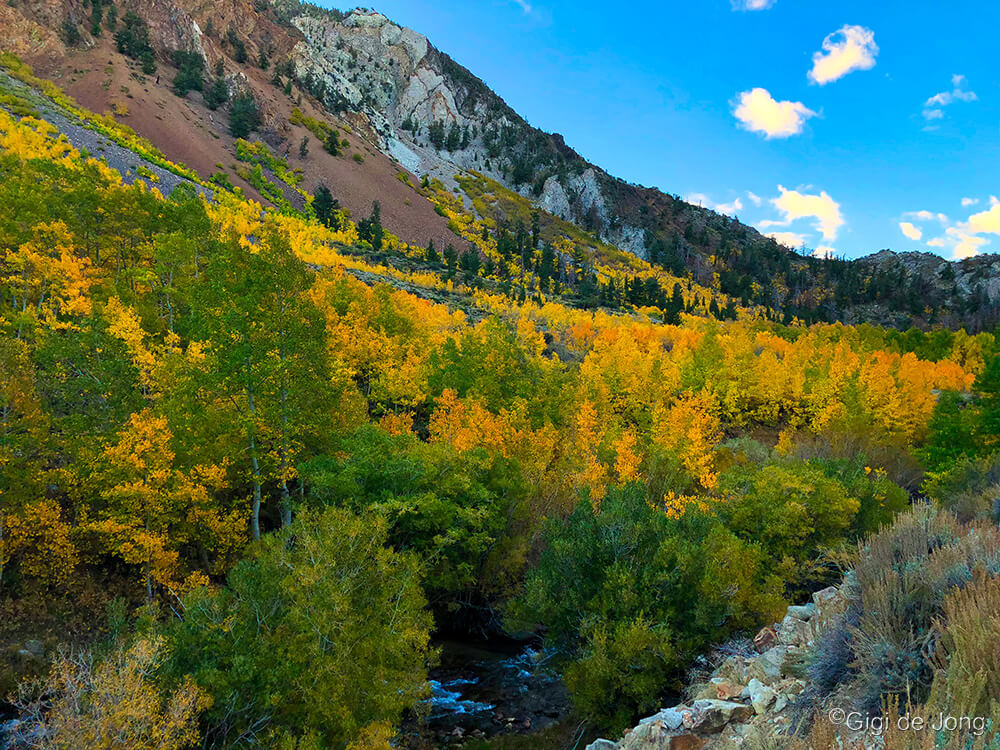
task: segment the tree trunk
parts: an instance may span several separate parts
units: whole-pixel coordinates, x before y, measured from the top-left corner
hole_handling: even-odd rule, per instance
[[[253,483],[253,499],[251,525],[251,532],[254,540],[260,540],[260,513],[262,497],[261,486],[261,476],[256,441],[256,416],[253,387],[250,383],[250,375],[251,369],[249,359],[247,365],[247,372],[248,380],[246,390],[251,421],[250,432],[250,447]]]

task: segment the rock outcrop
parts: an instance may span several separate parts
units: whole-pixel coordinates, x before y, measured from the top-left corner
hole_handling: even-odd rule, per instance
[[[830,587],[814,594],[812,600],[802,605],[789,607],[781,623],[763,629],[754,641],[757,652],[737,653],[726,656],[714,670],[706,682],[690,689],[693,701],[664,709],[645,719],[618,741],[600,739],[588,746],[588,750],[691,750],[736,747],[751,733],[761,738],[786,733],[792,722],[792,711],[807,685],[802,662],[808,650],[825,630],[844,610],[846,599],[840,588]]]

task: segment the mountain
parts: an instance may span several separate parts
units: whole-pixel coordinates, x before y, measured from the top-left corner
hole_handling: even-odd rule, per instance
[[[250,94],[260,110],[259,138],[301,175],[304,194],[325,183],[354,216],[366,215],[377,199],[385,226],[409,243],[468,246],[469,237],[455,230],[454,216],[443,215],[442,200],[461,199],[449,209],[487,226],[483,239],[494,247],[530,226],[536,211],[540,226],[520,255],[541,253],[541,245],[566,237],[572,245],[553,250],[565,287],[575,286],[568,267],[586,265],[604,291],[592,301],[655,304],[669,296],[676,282],[701,300],[717,297],[716,310],[759,309],[780,320],[871,322],[901,327],[943,325],[982,329],[1000,320],[1000,262],[992,255],[951,263],[935,257],[880,253],[855,261],[804,257],[738,221],[664,193],[618,180],[574,151],[561,136],[533,128],[482,81],[423,36],[372,10],[329,11],[295,0],[226,0],[212,4],[191,0],[125,1],[117,9],[103,0],[21,0],[0,9],[0,47],[18,53],[92,110],[113,112],[172,159],[193,166],[204,178],[223,170],[232,184],[266,203],[274,201],[246,176],[220,110],[211,111],[197,92],[179,99],[171,88],[186,54],[202,59],[207,83],[213,70],[224,80],[228,100]],[[146,27],[157,74],[146,75],[118,51],[114,36],[131,10]],[[335,129],[344,144],[328,155],[314,140],[307,155],[297,156],[301,142]],[[629,291],[654,276],[660,289],[645,295]],[[294,206],[305,197],[287,196]]]

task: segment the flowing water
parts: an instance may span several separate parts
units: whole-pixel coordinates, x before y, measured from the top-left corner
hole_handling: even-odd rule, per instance
[[[565,717],[569,710],[568,696],[558,675],[552,667],[552,653],[538,647],[509,642],[505,643],[444,641],[438,644],[441,649],[440,665],[430,675],[432,696],[424,707],[425,716],[419,726],[412,728],[426,741],[431,741],[438,745],[470,738],[487,738],[502,734],[527,734],[543,728]]]

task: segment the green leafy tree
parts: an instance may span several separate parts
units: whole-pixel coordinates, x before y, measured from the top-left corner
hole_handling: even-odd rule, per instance
[[[978,394],[977,413],[977,436],[980,442],[983,453],[992,453],[1000,448],[1000,355],[994,355],[987,363],[984,369],[977,377],[973,386],[974,391]]]
[[[327,134],[324,140],[324,149],[330,154],[334,156],[339,156],[342,152],[339,135],[339,132],[335,129],[331,129]]]
[[[234,27],[230,26],[227,31],[226,40],[231,48],[234,61],[240,64],[245,64],[249,58],[245,43],[238,35]]]
[[[314,277],[284,239],[264,237],[253,253],[232,241],[210,256],[192,297],[192,336],[208,344],[214,355],[210,369],[199,376],[201,391],[212,400],[234,406],[233,438],[243,446],[244,468],[252,490],[251,532],[254,538],[260,538],[264,485],[277,486],[281,523],[287,525],[292,517],[291,485],[298,456],[310,442],[322,440],[324,416],[330,413],[331,384],[326,369],[324,324],[314,304],[305,297]]]
[[[381,251],[384,239],[384,231],[381,220],[381,206],[378,201],[374,201],[372,207],[372,211],[369,217],[360,221],[357,226],[359,238],[368,242],[375,251]]]
[[[183,622],[176,622],[165,631],[173,646],[168,672],[180,680],[187,674],[215,700],[205,716],[209,737],[218,747],[279,731],[291,737],[318,737],[322,747],[344,747],[376,730],[391,736],[391,727],[426,694],[431,620],[420,587],[420,568],[415,558],[387,547],[386,522],[374,517],[364,519],[333,507],[318,513],[304,512],[292,526],[264,537],[231,572],[225,589],[199,589],[183,599]]]
[[[741,540],[714,518],[690,510],[677,520],[650,505],[645,486],[635,483],[609,491],[597,511],[589,499],[583,500],[565,522],[553,521],[545,532],[544,548],[536,567],[528,575],[525,595],[514,610],[519,617],[546,625],[549,640],[571,657],[565,678],[577,708],[590,719],[615,731],[631,726],[636,716],[656,708],[679,674],[702,649],[742,628],[752,628],[775,615],[781,607],[781,581],[769,571],[766,554],[758,545]]]
[[[142,62],[146,73],[151,73],[155,71],[155,62],[153,58],[153,52],[150,42],[148,26],[144,20],[134,11],[127,11],[122,20],[122,27],[115,35],[116,44],[118,51],[127,56]],[[151,62],[152,70],[148,69]]]
[[[916,452],[929,471],[936,472],[946,469],[964,457],[973,457],[979,454],[981,447],[976,434],[980,427],[976,408],[962,394],[952,391],[944,391],[939,396],[932,415],[928,423],[928,437],[924,446]]]
[[[430,239],[426,251],[426,259],[428,263],[435,264],[440,263],[440,255],[435,247],[433,239]]]
[[[394,548],[418,553],[426,566],[426,592],[441,618],[461,618],[514,588],[530,541],[522,534],[527,490],[515,463],[481,449],[458,454],[447,445],[422,443],[410,434],[394,436],[373,425],[365,425],[339,443],[337,455],[314,458],[301,467],[310,503],[343,506],[362,515],[374,512],[389,522],[389,539]]]
[[[825,474],[820,466],[802,462],[758,467],[739,467],[724,475],[721,483],[727,499],[719,505],[719,514],[729,528],[745,539],[758,542],[789,581],[796,579],[798,565],[823,546],[833,545],[845,539],[854,524],[861,500],[850,495],[841,483]]]

